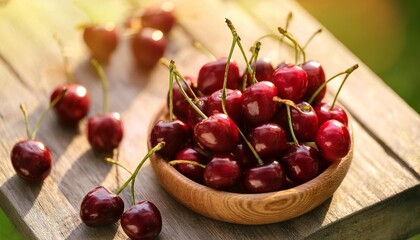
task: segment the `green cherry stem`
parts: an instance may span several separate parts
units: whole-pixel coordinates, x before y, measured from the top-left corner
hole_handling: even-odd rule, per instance
[[[286,106],[289,127],[292,137],[294,144],[297,145],[299,144],[297,139],[294,133],[292,122],[291,116],[290,107],[287,103]]]
[[[33,139],[35,139],[37,132],[38,131],[41,124],[46,116],[50,110],[54,108],[56,105],[63,97],[66,93],[67,92],[67,88],[63,88],[63,89],[58,96],[54,98],[52,102],[50,103],[48,108],[43,112],[40,118],[36,124],[30,138]],[[27,115],[26,113],[26,117],[27,119]],[[26,119],[25,121],[27,121]],[[29,124],[28,125],[29,127]]]
[[[253,84],[257,83],[258,82],[256,78],[256,68],[259,52],[261,48],[261,42],[258,42],[254,45],[256,46],[252,48],[252,55],[254,62],[254,66],[252,78]],[[251,63],[252,59],[252,57],[250,61]]]
[[[101,81],[103,92],[103,113],[107,113],[108,111],[108,86],[107,82],[108,82],[104,71],[102,67],[99,62],[95,59],[93,59],[92,58],[91,63],[98,75]]]
[[[311,35],[302,48],[305,49],[306,49],[306,48],[310,42],[314,39],[314,37],[322,32],[322,29],[321,28],[319,29]]]
[[[173,88],[174,74],[174,70],[173,65],[170,65],[169,70],[170,70],[169,79],[169,121],[172,122],[174,118],[173,107]]]
[[[23,104],[20,104],[20,108],[23,114],[25,123],[26,133],[28,138],[31,138],[30,128],[29,124],[29,120],[27,112]]]
[[[358,68],[358,64],[355,65],[350,68],[347,72],[346,70],[346,74],[335,95],[333,102],[331,105],[330,111],[331,110],[333,110],[335,104],[338,96],[344,84],[349,76],[354,70]]]
[[[225,68],[223,85],[222,90],[222,109],[225,114],[228,115],[226,109],[226,95],[227,81],[229,68],[230,64],[234,49],[236,45],[238,37],[235,30],[235,33],[232,32],[233,36],[233,38],[231,46],[227,60]],[[228,22],[228,19],[225,20]],[[228,24],[229,26],[229,23]],[[231,29],[232,30],[232,27]]]
[[[343,84],[347,78],[352,72],[358,68],[358,64],[356,64],[342,72],[338,73],[330,78],[321,85],[318,88],[312,95],[308,102],[310,105],[314,101],[317,96],[328,83],[337,77],[341,75],[346,74],[345,80],[343,80],[342,84],[341,84],[339,89],[340,91]],[[336,96],[338,95],[337,93]],[[334,102],[335,104],[335,101]]]
[[[65,48],[63,43],[58,34],[54,34],[53,37],[58,45],[64,66],[64,70],[66,75],[67,80],[69,83],[73,83],[74,82],[74,78],[73,75],[70,70],[69,63],[69,59],[65,52]]]
[[[195,49],[199,50],[201,52],[212,61],[216,61],[217,59],[212,53],[199,42],[198,41],[194,41],[193,45]]]
[[[168,163],[172,166],[173,166],[177,164],[190,164],[198,166],[204,168],[207,166],[205,165],[194,161],[188,160],[173,160]]]
[[[115,160],[114,160],[111,158],[108,157],[104,159],[105,161],[116,165],[120,167],[126,171],[131,175],[134,174],[131,171],[119,162]]]
[[[293,36],[286,30],[280,27],[278,27],[278,31],[284,36],[288,39],[294,44],[295,48],[295,65],[298,65],[299,57],[299,49],[301,54],[302,53],[303,58],[303,62],[306,62],[306,54],[304,50],[299,44]]]

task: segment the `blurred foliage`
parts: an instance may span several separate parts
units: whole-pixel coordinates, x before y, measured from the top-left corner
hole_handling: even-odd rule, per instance
[[[15,240],[21,239],[20,235],[18,234],[13,225],[9,222],[8,218],[4,215],[4,213],[0,207],[0,239]]]

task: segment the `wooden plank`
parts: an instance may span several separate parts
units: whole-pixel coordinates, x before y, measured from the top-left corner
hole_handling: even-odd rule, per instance
[[[394,91],[384,84],[382,80],[346,48],[327,30],[314,39],[307,49],[309,59],[314,58],[323,64],[327,76],[332,76],[355,63],[359,63],[359,69],[353,73],[340,95],[340,101],[369,132],[392,154],[415,175],[419,178],[420,170],[420,116],[403,101]],[[273,0],[265,1],[246,1],[240,0],[241,6],[256,18],[262,28],[267,31],[276,32],[276,28],[284,22],[287,12],[293,12],[294,17],[290,25],[290,31],[299,41],[304,42],[314,32],[322,26],[318,21],[311,16],[299,5],[294,1],[277,1]],[[336,92],[341,83],[333,81],[329,86],[330,92]],[[281,13],[278,9],[282,9]]]
[[[356,121],[354,125],[356,150],[353,163],[347,177],[331,199],[308,214],[286,222],[264,226],[243,226],[224,223],[205,218],[188,210],[174,200],[159,186],[150,166],[146,164],[136,182],[137,198],[150,200],[157,205],[163,216],[162,238],[189,239],[207,239],[211,236],[216,239],[270,239],[275,238],[298,239],[317,233],[320,228],[333,228],[338,221],[355,216],[372,206],[378,206],[381,201],[398,196],[403,199],[402,191],[412,189],[419,181],[408,172]],[[90,150],[85,137],[85,120],[81,123],[79,129],[64,128],[57,123],[53,115],[48,115],[37,136],[50,146],[55,160],[53,171],[41,187],[28,185],[16,177],[10,163],[0,165],[0,205],[27,239],[127,239],[119,225],[104,229],[91,229],[82,224],[78,216],[79,205],[86,192],[100,183],[114,190],[127,178],[127,174],[104,162]],[[32,125],[36,122],[41,112],[47,105],[49,94],[56,85],[64,81],[60,58],[49,31],[27,26],[37,20],[20,20],[16,17],[25,13],[24,2],[19,8],[0,9],[2,18],[0,32],[2,36],[7,36],[5,31],[14,30],[15,36],[0,40],[0,54],[10,64],[0,64],[2,90],[0,92],[0,111],[1,159],[8,159],[13,144],[24,136],[24,125],[18,106],[20,101],[26,103]],[[120,150],[120,161],[132,169],[146,152],[147,127],[150,123],[151,117],[165,101],[168,73],[163,67],[157,67],[149,73],[139,72],[132,64],[125,40],[110,65],[106,69],[110,83],[110,109],[121,112],[127,130]],[[246,46],[264,31],[249,15],[241,10],[235,2],[226,1],[177,1],[181,25],[173,30],[168,56],[176,61],[181,72],[197,76],[199,67],[208,60],[191,46],[192,39],[198,39],[219,56],[226,55],[231,41],[230,34],[224,23],[225,15],[232,19],[240,32]],[[101,91],[99,83],[86,61],[86,53],[77,32],[73,32],[67,41],[75,50],[73,61],[75,77],[92,93],[92,115],[101,109]],[[79,20],[79,10],[69,7],[69,3],[51,2],[45,6],[57,11],[43,11],[27,18],[42,17],[37,24],[45,24],[46,29],[52,28],[49,24],[59,15],[65,30],[68,22],[72,25]],[[399,209],[398,204],[390,204],[374,211],[379,216],[384,209]],[[128,206],[129,200],[128,190],[121,193]],[[418,209],[407,213],[413,216],[418,215]],[[26,40],[32,36],[37,40],[32,43]],[[407,201],[411,207],[417,201]],[[24,53],[26,53],[24,62],[20,62]],[[418,225],[413,224],[413,229],[419,229]],[[288,14],[284,8],[280,14]],[[25,45],[24,51],[18,48]],[[332,238],[338,236],[327,235]]]

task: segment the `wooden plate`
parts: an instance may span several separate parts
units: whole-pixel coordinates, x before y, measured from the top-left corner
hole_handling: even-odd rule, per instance
[[[321,174],[310,181],[290,189],[275,192],[255,194],[232,193],[213,189],[195,182],[184,176],[155,153],[151,158],[151,164],[158,179],[162,187],[176,200],[191,210],[207,217],[218,220],[231,223],[251,225],[269,224],[284,221],[301,215],[317,207],[327,199],[332,196],[344,178],[350,166],[353,155],[353,134],[351,126],[349,121],[349,128],[352,139],[351,148],[347,156],[340,161],[336,162],[331,165]],[[154,123],[163,118],[165,111],[165,107],[157,115],[149,128],[149,136]],[[151,149],[149,137],[148,144],[148,148]]]

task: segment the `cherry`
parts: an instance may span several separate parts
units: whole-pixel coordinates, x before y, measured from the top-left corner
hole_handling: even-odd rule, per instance
[[[184,122],[187,122],[189,104],[182,94],[177,84],[173,85],[173,111],[175,115],[179,119]],[[189,86],[192,87],[195,85],[195,81],[192,77],[188,76],[184,77]],[[188,86],[186,86],[186,83],[182,82],[182,86],[185,92],[189,95],[187,96],[192,97],[192,94],[188,92]],[[168,106],[169,104],[169,93],[168,95]]]
[[[254,70],[255,74],[255,77],[258,82],[263,81],[271,81],[274,70],[274,69],[269,59],[265,58],[260,58],[255,62],[251,62],[250,67]],[[243,76],[247,75],[247,79],[248,85],[250,85],[252,81],[252,77],[248,72],[246,69],[243,75]]]
[[[132,239],[153,239],[158,236],[161,231],[162,227],[162,218],[159,210],[153,203],[149,201],[144,200],[137,203],[125,211],[121,217],[121,224],[122,228],[127,235]]]
[[[205,164],[209,161],[208,157],[203,154],[199,152],[196,149],[189,147],[182,149],[176,156],[174,160],[169,163],[174,164],[175,169],[176,169],[185,176],[194,181],[199,183],[203,182],[204,167],[199,165],[200,164]],[[182,162],[186,160],[191,163]],[[196,162],[197,164],[193,164],[190,162]]]
[[[331,105],[327,103],[321,102],[321,103],[317,105],[314,109],[318,117],[319,122],[319,126],[323,124],[325,122],[332,119],[338,120],[346,126],[348,125],[348,119],[346,111],[342,108],[340,106],[336,105],[331,109]]]
[[[227,61],[227,58],[222,58],[215,61],[210,62],[202,66],[200,70],[198,75],[197,82],[198,89],[201,93],[205,95],[209,95],[218,90],[222,89]],[[238,89],[241,85],[241,79],[239,75],[239,69],[237,63],[232,60],[229,63],[229,69],[227,75],[227,89]]]
[[[158,29],[164,33],[168,33],[172,29],[175,24],[176,20],[174,11],[176,6],[171,2],[167,1],[160,4],[153,5],[146,8],[141,16],[141,23],[142,27],[148,27]]]
[[[109,23],[104,25],[89,25],[85,26],[83,34],[83,39],[90,51],[93,58],[103,63],[107,63],[112,53],[114,52],[118,45],[119,39],[119,35],[113,23]]]
[[[320,172],[320,162],[319,155],[318,151],[314,148],[306,145],[299,144],[293,146],[286,150],[284,154],[281,158],[281,162],[285,168],[288,176],[291,180],[297,183],[303,183],[308,181],[312,179],[317,176]]]
[[[45,144],[41,142],[36,140],[29,139],[18,142],[14,145],[11,152],[11,161],[14,168],[19,177],[23,179],[28,182],[41,182],[48,176],[51,171],[52,165],[52,157],[50,149]]]
[[[294,65],[290,66],[286,66],[282,68],[279,68],[274,71],[272,81],[277,88],[278,93],[277,94],[280,98],[287,99],[295,102],[301,100],[307,90],[308,82],[308,77],[305,71],[301,67]]]
[[[268,123],[259,126],[251,130],[249,134],[249,140],[256,151],[261,158],[271,157],[275,156],[280,153],[288,147],[287,140],[285,134],[285,132],[282,127],[274,123]]]
[[[97,227],[109,225],[117,222],[121,217],[123,213],[124,209],[124,203],[122,199],[117,195],[113,193],[107,188],[102,186],[98,186],[88,192],[86,196],[83,198],[80,209],[80,217],[83,222],[87,225],[93,227]]]
[[[239,142],[237,146],[232,150],[231,154],[237,158],[237,162],[241,169],[241,170],[245,170],[258,165],[258,161],[246,143],[240,142]]]
[[[261,81],[250,86],[246,88],[242,95],[242,101],[241,105],[244,117],[248,123],[254,126],[271,121],[275,115],[277,110],[277,104],[273,101],[273,97],[277,96],[277,89],[272,82],[265,81]]]
[[[100,77],[103,89],[103,114],[98,114],[93,116],[88,119],[87,130],[87,135],[88,141],[92,148],[97,151],[111,151],[118,147],[123,137],[123,125],[121,119],[120,114],[116,112],[109,113],[108,110],[107,85],[107,80],[104,72],[101,66],[96,60],[90,61]]]
[[[286,174],[284,168],[277,161],[273,160],[268,163],[263,165],[254,167],[248,170],[244,174],[243,182],[245,188],[248,192],[255,193],[260,193],[271,192],[281,190],[285,188],[286,180]]]
[[[301,67],[307,74],[308,78],[308,84],[306,92],[303,98],[304,101],[308,101],[318,88],[326,81],[325,76],[325,74],[321,64],[317,61],[315,60],[311,60],[302,64]],[[312,105],[316,105],[321,102],[321,101],[324,97],[326,92],[326,87],[324,87],[318,94],[315,99],[314,98]]]
[[[235,148],[238,143],[239,139],[239,135],[238,130],[234,122],[228,116],[224,114],[219,113],[211,116],[203,120],[195,125],[194,130],[194,137],[199,144],[206,149],[221,153],[225,152],[229,152]]]
[[[239,165],[238,165],[237,160],[233,155],[227,154],[215,154],[211,160],[207,165],[204,171],[204,181],[205,185],[215,189],[225,190],[236,185],[238,183],[241,174]]]
[[[342,123],[338,121],[333,119],[325,122],[321,125],[317,133],[316,138],[316,143],[324,159],[325,159],[331,162],[337,161],[346,156],[350,150],[351,140],[350,134],[348,128]]]
[[[203,120],[204,119],[195,109],[190,106],[188,106],[187,117],[187,121],[189,126],[193,129],[197,123]],[[195,104],[200,111],[204,113],[205,112],[207,112],[207,106],[208,96],[204,96],[199,98],[199,101],[196,101]]]
[[[152,145],[155,145],[162,141],[166,143],[165,146],[159,153],[169,159],[171,159],[183,148],[184,148],[190,136],[190,130],[188,126],[183,122],[179,120],[167,121],[159,120],[152,129],[150,139]]]
[[[236,90],[226,89],[226,108],[227,114],[237,125],[241,121],[242,117],[241,105],[242,97],[242,91]],[[208,96],[207,107],[207,114],[212,115],[218,113],[223,113],[222,104],[222,90],[219,90]]]
[[[89,95],[87,89],[83,86],[79,84],[72,83],[68,83],[58,87],[54,90],[51,96],[51,102],[64,90],[62,89],[67,89],[66,93],[60,101],[55,105],[54,109],[57,116],[60,121],[67,124],[76,124],[87,115],[88,111],[89,111],[90,101]]]
[[[165,35],[159,30],[152,28],[145,27],[147,28],[142,28],[139,32],[134,35],[131,41],[131,49],[134,57],[139,66],[143,68],[147,69],[151,68],[157,64],[159,60],[164,54],[167,44],[167,40]]]

